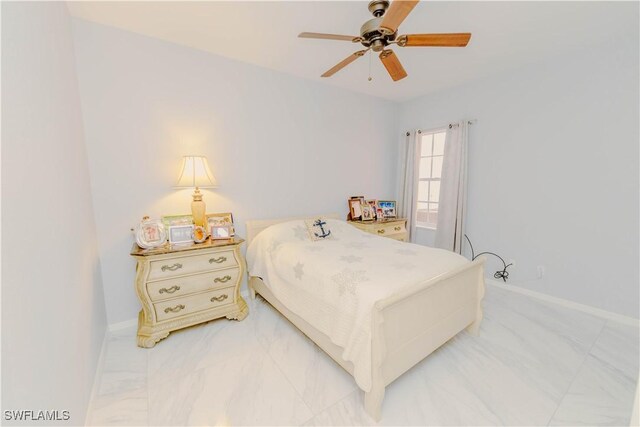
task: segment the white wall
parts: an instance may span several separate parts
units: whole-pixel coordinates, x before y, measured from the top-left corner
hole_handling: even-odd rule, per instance
[[[639,318],[638,235],[639,172],[638,33],[623,40],[616,40],[485,80],[433,94],[402,104],[400,130],[417,128],[430,129],[464,118],[479,120],[470,129],[469,170],[469,203],[467,231],[477,250],[491,250],[516,261],[515,269],[510,267],[512,282],[530,289],[633,317]],[[543,280],[536,280],[538,264],[547,267]],[[425,243],[431,236],[423,229],[419,238]],[[487,272],[491,275],[498,267],[493,259]]]
[[[305,80],[210,54],[81,20],[74,20],[74,36],[77,52],[77,64],[85,122],[93,193],[109,323],[119,322],[136,317],[140,307],[133,288],[135,264],[128,254],[133,241],[129,230],[146,214],[156,217],[165,214],[190,212],[191,190],[172,190],[182,155],[205,154],[221,187],[204,193],[208,212],[232,211],[241,236],[247,219],[337,211],[347,215],[347,196],[360,195],[382,198],[393,197],[395,181],[396,104]]]
[[[2,410],[70,410],[70,424],[83,424],[106,325],[106,318],[80,106],[69,17],[64,3],[2,2],[2,349]]]

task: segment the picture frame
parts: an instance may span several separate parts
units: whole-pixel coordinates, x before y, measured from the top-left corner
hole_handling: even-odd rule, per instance
[[[365,202],[365,200],[364,196],[352,196],[351,195],[350,200],[356,200],[356,199],[360,201],[361,206],[364,206]]]
[[[229,225],[210,225],[210,236],[212,240],[225,240],[233,238],[232,231],[232,227]]]
[[[351,220],[358,220],[362,218],[362,208],[361,199],[357,198],[353,198],[348,200],[349,210],[351,218]]]
[[[233,217],[232,213],[228,212],[224,212],[226,213],[212,213],[206,214],[206,218],[208,222],[213,222],[226,223],[233,224]]]
[[[366,204],[362,206],[362,221],[373,221],[374,219],[374,211],[369,204]]]
[[[193,234],[194,228],[193,224],[189,225],[178,225],[170,226],[168,234],[170,244],[180,244],[193,243]]]
[[[376,220],[378,215],[377,214],[377,210],[378,206],[377,205],[377,200],[373,199],[367,199],[369,200],[365,200],[365,203],[369,205],[371,208],[373,212],[373,220]]]
[[[387,219],[388,218],[395,218],[397,217],[396,208],[396,201],[394,200],[382,200],[378,201],[378,207],[382,210],[383,218]]]
[[[146,216],[136,230],[136,242],[140,248],[147,249],[158,247],[164,245],[167,239],[167,235],[166,230],[161,220],[150,220]]]
[[[234,225],[233,214],[229,212],[224,213],[215,213],[207,214],[206,218],[209,231],[213,225],[227,225],[231,227],[231,237],[235,236],[235,229]]]
[[[193,231],[193,241],[196,243],[202,243],[206,241],[208,237],[208,234],[206,228],[201,226],[194,226]]]
[[[162,222],[167,230],[172,226],[185,225],[189,225],[193,224],[193,218],[191,214],[179,214],[177,215],[165,215],[161,217]]]

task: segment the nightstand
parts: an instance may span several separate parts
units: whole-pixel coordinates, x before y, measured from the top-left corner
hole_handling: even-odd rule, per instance
[[[242,321],[248,314],[248,306],[240,294],[240,283],[246,267],[239,248],[245,240],[237,238],[227,240],[209,240],[201,244],[167,245],[158,248],[142,249],[135,244],[130,254],[137,260],[135,284],[136,292],[142,306],[138,320],[137,344],[141,347],[150,348],[172,331],[223,317]]]
[[[391,218],[387,219],[370,221],[357,221],[349,220],[348,223],[365,232],[406,242],[408,238],[406,227],[406,219],[402,218]]]

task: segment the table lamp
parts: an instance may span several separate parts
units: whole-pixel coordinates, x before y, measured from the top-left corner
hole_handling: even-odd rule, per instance
[[[193,199],[191,203],[191,208],[194,225],[205,226],[206,218],[206,204],[202,199],[202,195],[199,188],[216,188],[217,184],[216,180],[212,174],[205,156],[184,156],[180,174],[175,188],[194,188]]]

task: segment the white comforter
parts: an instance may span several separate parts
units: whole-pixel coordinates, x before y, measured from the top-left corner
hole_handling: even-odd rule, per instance
[[[342,358],[353,363],[355,380],[359,387],[367,393],[371,388],[371,314],[375,303],[407,287],[430,279],[465,264],[468,260],[452,252],[397,241],[365,233],[343,221],[327,220],[332,233],[331,238],[313,242],[308,236],[304,222],[300,220],[282,223],[270,227],[260,233],[253,241],[247,251],[247,262],[250,275],[260,277],[278,299],[289,309],[330,338],[332,342],[344,349]]]

